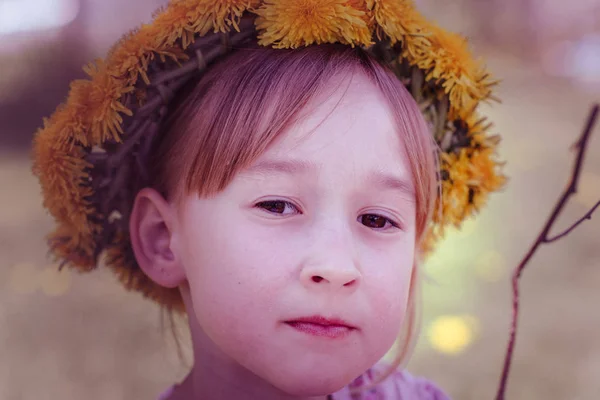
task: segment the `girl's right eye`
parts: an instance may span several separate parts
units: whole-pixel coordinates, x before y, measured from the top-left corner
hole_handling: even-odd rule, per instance
[[[283,211],[287,208],[285,207],[288,206],[299,212],[298,208],[292,203],[288,201],[280,200],[268,200],[270,201],[265,201],[257,203],[254,207],[264,209],[273,214],[286,215]],[[294,214],[295,212],[291,213]]]

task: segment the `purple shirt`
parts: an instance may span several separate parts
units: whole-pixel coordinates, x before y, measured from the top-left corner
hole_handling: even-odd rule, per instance
[[[356,388],[368,385],[376,379],[376,372],[384,372],[386,367],[383,365],[378,365],[368,370],[362,375],[345,387],[330,396],[335,400],[451,400],[444,392],[431,382],[423,378],[413,376],[405,371],[397,371],[393,373],[385,380],[373,388],[353,395],[350,390]],[[166,400],[174,388],[171,388],[160,396],[158,400]]]

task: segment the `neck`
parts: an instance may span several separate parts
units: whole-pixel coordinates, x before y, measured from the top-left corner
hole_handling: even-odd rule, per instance
[[[267,400],[325,400],[332,399],[332,396],[299,397],[284,392],[229,358],[214,346],[208,337],[204,337],[200,341],[197,335],[194,344],[194,366],[181,384],[177,385],[168,400],[192,400],[199,399],[206,400],[256,398]]]
[[[247,385],[242,382],[234,380],[209,372],[212,369],[200,369],[195,366],[181,384],[177,386],[168,400],[194,400],[199,399],[206,400],[256,398],[267,400],[333,400],[333,396],[299,397],[290,395],[281,391],[265,382],[265,385]]]

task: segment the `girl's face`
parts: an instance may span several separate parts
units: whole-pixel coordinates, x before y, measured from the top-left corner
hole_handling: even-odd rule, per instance
[[[389,107],[374,85],[365,76],[355,75],[351,84],[336,82],[334,94],[313,101],[306,116],[275,143],[249,168],[239,173],[226,189],[212,198],[204,199],[191,195],[182,202],[172,240],[173,247],[189,283],[189,294],[184,291],[196,347],[210,354],[218,354],[242,366],[281,390],[296,395],[313,395],[333,392],[347,384],[379,360],[393,344],[399,332],[405,313],[415,247],[415,196],[406,155]],[[345,326],[322,327],[309,323],[289,323],[314,316],[344,321]]]

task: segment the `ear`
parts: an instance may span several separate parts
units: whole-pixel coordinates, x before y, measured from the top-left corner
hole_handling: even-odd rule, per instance
[[[185,272],[178,260],[177,254],[173,249],[173,230],[176,222],[174,207],[165,200],[156,190],[149,188],[144,188],[136,196],[129,222],[130,236],[133,250],[138,264],[147,276],[159,285],[169,288],[175,288],[185,281]]]

